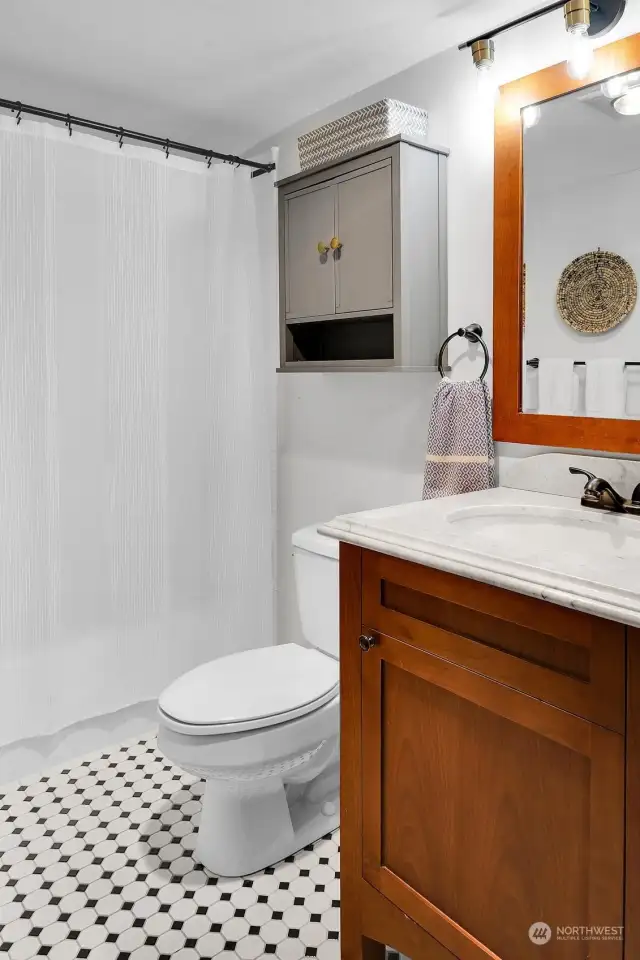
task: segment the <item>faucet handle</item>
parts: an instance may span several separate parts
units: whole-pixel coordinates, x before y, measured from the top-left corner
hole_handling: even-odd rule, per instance
[[[608,509],[618,512],[625,512],[627,502],[612,486],[609,481],[596,477],[588,471],[575,467],[569,467],[570,474],[581,475],[587,478],[581,502],[585,506],[599,506],[603,509]]]
[[[569,472],[573,475],[581,475],[587,478],[587,480],[589,483],[597,479],[596,478],[595,475],[590,472],[574,466],[569,466]]]

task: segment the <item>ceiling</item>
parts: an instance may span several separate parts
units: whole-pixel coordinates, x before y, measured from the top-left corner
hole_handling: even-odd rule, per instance
[[[92,0],[18,0],[3,5],[0,38],[0,96],[98,119],[238,152],[312,113],[498,23],[541,5],[533,0],[265,0],[114,0],[102,4]]]

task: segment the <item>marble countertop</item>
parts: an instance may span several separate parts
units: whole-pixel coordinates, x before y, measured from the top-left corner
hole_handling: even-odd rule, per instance
[[[582,486],[578,480],[576,497],[502,486],[496,489],[340,516],[318,529],[324,534],[349,543],[484,582],[601,617],[640,627],[640,519],[597,511],[580,506],[579,496]],[[582,458],[571,457],[572,464]]]

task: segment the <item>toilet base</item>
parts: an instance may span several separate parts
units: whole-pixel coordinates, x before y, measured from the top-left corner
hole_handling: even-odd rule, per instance
[[[339,824],[339,792],[338,777],[318,777],[301,791],[298,784],[284,785],[280,778],[274,777],[264,781],[232,781],[209,779],[206,784],[194,857],[213,874],[225,877],[247,876],[281,860],[337,828]]]

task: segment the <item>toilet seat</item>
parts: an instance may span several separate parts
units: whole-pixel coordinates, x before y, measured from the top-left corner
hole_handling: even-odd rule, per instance
[[[159,710],[167,725],[178,732],[204,736],[244,732],[276,725],[305,715],[323,706],[338,695],[339,679],[339,666],[337,662],[316,650],[292,643],[251,650],[226,656],[198,667],[181,677],[166,689],[159,699]]]

